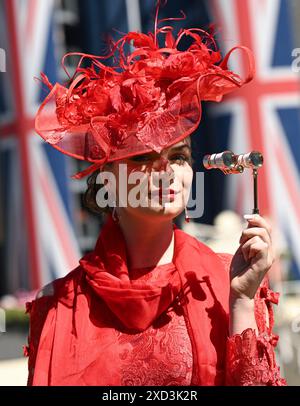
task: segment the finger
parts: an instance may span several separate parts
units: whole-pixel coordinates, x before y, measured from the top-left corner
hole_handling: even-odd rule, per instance
[[[267,254],[268,247],[267,244],[261,241],[256,243],[251,244],[249,249],[248,258],[249,260],[256,257],[259,253],[261,257],[266,256],[267,256],[268,252]]]
[[[254,236],[256,237],[253,237],[244,244],[241,247],[242,251],[245,261],[248,261],[258,254],[260,251],[261,255],[267,255],[269,247],[269,245],[265,242],[258,236]]]
[[[255,236],[257,236],[261,237],[262,240],[268,244],[271,245],[271,239],[269,234],[267,230],[264,228],[252,227],[254,228],[248,228],[244,230],[243,231],[239,241],[241,245],[242,244],[243,244],[250,239]]]
[[[254,215],[244,215],[245,220],[249,221],[248,222],[248,226],[251,227],[258,227],[265,228],[268,232],[271,239],[272,232],[272,228],[270,224],[266,219],[261,216],[257,214],[252,214]]]

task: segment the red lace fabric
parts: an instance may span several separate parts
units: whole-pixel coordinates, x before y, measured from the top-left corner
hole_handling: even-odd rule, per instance
[[[217,255],[204,245],[180,230],[175,229],[175,255],[171,264],[149,269],[131,270],[125,267],[126,263],[122,253],[121,240],[113,224],[108,224],[102,232],[102,236],[94,255],[86,256],[81,265],[65,277],[53,282],[53,296],[45,296],[35,300],[28,307],[31,323],[30,327],[29,348],[25,349],[29,357],[29,385],[101,385],[105,386],[132,385],[286,385],[285,380],[280,377],[274,354],[277,337],[272,333],[273,323],[272,303],[277,303],[278,295],[270,290],[265,279],[255,296],[255,311],[259,334],[250,329],[232,337],[228,338],[228,306],[229,290],[228,275],[231,255]],[[104,252],[109,258],[109,273],[101,269]],[[178,284],[178,277],[182,278],[182,290]],[[130,320],[130,326],[136,326],[134,331],[126,326]],[[116,276],[123,275],[123,281]]]
[[[279,294],[272,291],[268,286],[268,279],[265,278],[256,294],[255,301],[255,316],[258,329],[258,337],[254,329],[247,329],[241,334],[237,334],[229,338],[227,344],[226,375],[226,384],[229,386],[235,385],[244,386],[283,386],[287,384],[285,379],[281,378],[279,368],[276,363],[274,348],[276,347],[279,336],[273,334],[274,318],[272,304],[278,304]],[[231,255],[219,255],[228,269],[230,267]]]
[[[140,334],[128,334],[117,332],[118,345],[120,346],[121,384],[125,386],[151,385],[155,386],[182,385],[191,385],[193,357],[191,343],[182,307],[176,301],[170,308],[159,317],[155,324]],[[279,337],[272,334],[273,320],[273,314],[272,303],[278,304],[278,295],[267,288],[267,279],[258,292],[255,299],[255,316],[260,334],[258,338],[252,329],[247,329],[241,334],[228,338],[227,345],[226,374],[226,385],[246,386],[261,385],[281,386],[286,385],[286,381],[280,377],[279,369],[276,363],[274,351]],[[30,355],[28,369],[28,385],[32,385],[36,356],[40,334],[47,314],[46,310],[54,297],[45,296],[39,299],[38,307],[36,301],[27,304],[27,309],[35,323],[34,329],[35,333],[29,340],[30,345],[24,347],[24,355]],[[150,273],[148,268],[131,271],[131,278],[147,281],[158,280],[160,270],[174,268],[173,263],[154,268]],[[220,256],[226,266],[230,266],[230,256]],[[268,312],[269,326],[267,326],[266,318]]]
[[[192,348],[182,309],[176,301],[173,305],[158,318],[155,323],[146,330],[141,333],[132,335],[118,332],[118,342],[121,349],[120,355],[121,371],[121,384],[125,386],[136,386],[140,385],[155,386],[182,386],[191,384],[193,359],[192,354]],[[158,280],[160,273],[168,269],[174,269],[175,265],[171,263],[153,268],[146,268],[132,269],[130,272],[130,279],[147,281],[148,283],[154,280]]]

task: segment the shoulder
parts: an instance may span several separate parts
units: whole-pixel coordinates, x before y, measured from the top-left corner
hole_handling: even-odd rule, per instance
[[[225,269],[229,271],[231,262],[232,260],[233,255],[228,253],[217,253],[217,254],[219,258],[223,264]]]
[[[29,315],[30,321],[30,330],[29,337],[30,345],[36,346],[45,322],[49,314],[56,308],[58,301],[67,305],[72,305],[72,299],[74,296],[74,286],[76,285],[76,281],[81,277],[82,271],[81,267],[79,265],[78,267],[66,275],[65,277],[59,278],[46,285],[38,291],[34,300],[26,303],[26,311]]]
[[[224,266],[224,267],[228,268],[230,265],[233,255],[228,253],[218,253],[216,252],[203,242],[191,235],[182,230],[178,229],[177,233],[179,233],[181,237],[190,247],[195,249],[203,254],[208,256],[213,257],[218,260],[221,261]]]
[[[206,271],[212,278],[217,279],[224,281],[224,273],[229,274],[230,270],[230,266],[232,258],[232,254],[226,253],[218,253],[216,252],[203,242],[199,240],[195,237],[189,234],[182,230],[177,230],[178,241],[181,243],[178,245],[183,245],[188,248],[185,250],[187,261],[198,262],[202,264],[202,267],[205,266]]]
[[[50,282],[37,292],[35,299],[39,299],[43,297],[49,296],[53,296],[54,294],[54,282]]]
[[[56,279],[53,281],[47,284],[43,287],[37,292],[35,300],[47,297],[57,297],[63,294],[66,294],[70,292],[74,286],[75,282],[80,278],[82,274],[82,270],[80,266],[79,266],[70,272],[65,276],[61,278]]]
[[[33,381],[36,359],[39,348],[40,339],[44,330],[44,326],[47,324],[46,334],[49,334],[50,328],[55,321],[55,314],[58,301],[67,303],[73,286],[83,272],[79,266],[64,277],[55,280],[49,283],[39,290],[34,300],[26,303],[26,311],[29,315],[30,321],[28,340],[28,346],[24,347],[25,351],[24,354],[29,356],[28,369],[29,372],[28,377],[28,385],[32,385]]]
[[[34,300],[26,303],[26,313],[28,313],[30,318],[30,331],[40,331],[47,317],[51,310],[56,308],[58,301],[67,305],[71,304],[73,296],[75,282],[81,274],[81,270],[79,266],[76,269],[72,271],[64,277],[56,279],[39,290]]]
[[[182,255],[179,263],[182,267],[182,269],[188,269],[193,271],[196,278],[202,282],[201,288],[204,289],[206,300],[210,303],[207,307],[214,306],[216,300],[220,303],[227,314],[229,310],[228,307],[229,303],[228,301],[230,289],[230,281],[229,274],[231,258],[231,254],[217,253],[204,243],[186,233],[181,233],[180,238],[182,245],[179,249],[181,248]]]

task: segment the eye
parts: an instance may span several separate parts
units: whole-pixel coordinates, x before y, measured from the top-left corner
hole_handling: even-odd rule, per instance
[[[136,162],[149,162],[147,161],[151,160],[151,156],[149,155],[136,155],[138,156],[134,156],[128,159],[131,161]]]
[[[181,165],[182,165],[189,160],[189,157],[183,154],[176,154],[171,157],[171,161],[172,161]]]

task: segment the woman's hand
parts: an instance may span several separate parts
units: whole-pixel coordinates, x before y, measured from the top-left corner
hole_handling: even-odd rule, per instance
[[[247,216],[248,224],[248,228],[243,231],[240,240],[240,245],[233,258],[231,264],[230,274],[231,284],[230,292],[232,298],[238,298],[253,299],[258,288],[267,272],[271,267],[274,261],[274,256],[271,237],[271,226],[265,219],[258,215]]]
[[[258,215],[247,216],[248,224],[248,228],[243,231],[240,240],[240,245],[232,260],[230,270],[230,278],[231,282],[230,289],[230,334],[239,334],[247,328],[257,329],[254,312],[254,297],[264,277],[274,262],[274,256],[271,237],[271,228],[269,224],[265,219]]]

